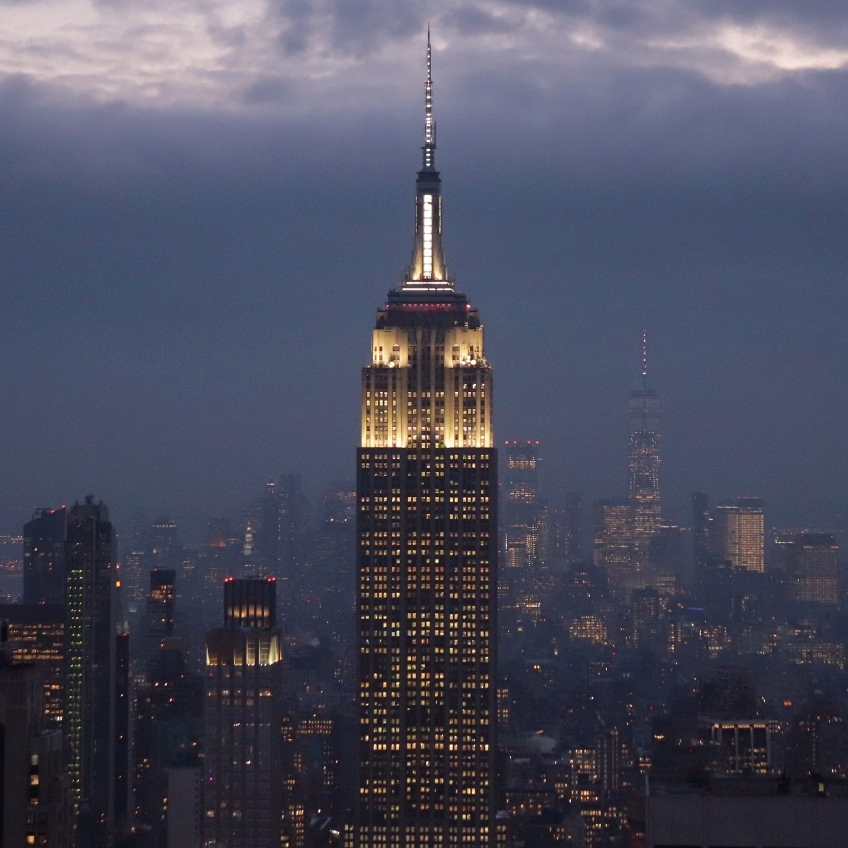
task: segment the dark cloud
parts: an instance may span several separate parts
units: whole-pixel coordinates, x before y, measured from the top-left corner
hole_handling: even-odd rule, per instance
[[[447,11],[442,19],[449,30],[467,37],[473,37],[485,35],[509,33],[512,29],[512,24],[507,20],[494,14],[483,5],[469,5]]]
[[[244,102],[250,105],[276,103],[284,102],[291,99],[294,93],[292,85],[284,80],[277,78],[263,78],[253,81],[244,91]]]
[[[846,517],[845,442],[848,390],[839,370],[846,332],[845,239],[848,173],[844,156],[848,75],[838,72],[798,73],[758,85],[721,86],[696,72],[662,67],[617,69],[597,56],[567,67],[548,54],[473,55],[454,46],[437,54],[438,160],[444,174],[446,254],[457,280],[483,311],[496,375],[498,436],[543,438],[550,492],[581,485],[589,496],[619,493],[624,487],[626,399],[637,372],[640,330],[651,331],[652,380],[664,399],[668,510],[684,520],[688,491],[698,487],[722,496],[744,491],[765,495],[775,518],[833,522]],[[126,103],[94,105],[18,78],[0,85],[0,161],[1,391],[8,400],[0,410],[7,487],[0,495],[0,519],[13,530],[32,506],[95,491],[124,511],[137,502],[193,514],[236,509],[270,474],[298,469],[315,482],[351,474],[357,423],[359,368],[367,355],[373,312],[408,260],[412,229],[411,194],[420,151],[421,92],[384,84],[385,97],[330,109],[275,110],[305,96],[284,73],[258,77],[240,89],[248,110],[145,109]],[[381,22],[372,3],[359,29],[337,15],[330,39],[355,55],[423,24],[423,13],[407,4]],[[484,39],[498,30],[484,6],[451,16],[451,25]],[[326,35],[308,6],[279,9],[304,24],[302,50],[314,50]],[[644,26],[638,15],[608,23],[622,29]]]
[[[696,0],[690,5],[707,18],[721,17],[748,23],[759,21],[774,21],[782,24],[792,22],[809,25],[822,32],[826,32],[834,26],[845,27],[848,23],[848,7],[840,0],[806,0],[802,4],[791,0],[747,0],[743,4],[732,0]]]
[[[328,58],[335,54],[362,58],[378,50],[388,40],[406,38],[412,34],[422,32],[426,25],[426,17],[419,4],[406,0],[389,4],[376,0],[320,0],[316,3],[309,0],[271,0],[268,7],[269,20],[280,27],[279,44],[285,54],[298,55],[313,51]]]

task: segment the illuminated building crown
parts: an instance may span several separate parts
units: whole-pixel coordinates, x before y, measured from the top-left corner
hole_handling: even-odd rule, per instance
[[[411,261],[403,288],[403,292],[434,292],[453,291],[453,282],[449,277],[444,259],[441,237],[441,182],[439,174],[435,167],[436,127],[433,115],[432,90],[432,52],[428,27],[427,48],[427,77],[425,83],[425,111],[423,157],[422,169],[418,172],[416,182],[416,215],[414,243]]]

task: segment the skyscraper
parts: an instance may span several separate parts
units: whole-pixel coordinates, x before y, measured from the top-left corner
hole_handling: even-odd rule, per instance
[[[839,548],[833,534],[805,533],[799,535],[791,545],[789,556],[788,596],[791,601],[834,605],[839,603],[838,557]]]
[[[281,736],[281,664],[280,631],[276,627],[276,582],[274,578],[228,578],[225,583],[224,626],[207,633],[206,652],[207,674],[204,714],[206,743],[204,767],[206,772],[204,825],[206,844],[219,844],[234,848],[262,848],[280,844],[282,803]]]
[[[145,673],[149,674],[158,657],[160,646],[163,640],[174,634],[174,609],[176,572],[172,569],[154,568],[149,574],[149,592],[146,600],[144,632],[145,641],[144,654]]]
[[[647,333],[643,332],[642,343],[641,387],[632,392],[629,403],[629,413],[628,496],[634,505],[634,542],[641,549],[655,532],[661,521],[660,465],[659,396],[647,386],[648,366]]]
[[[710,529],[713,519],[709,506],[709,495],[696,491],[692,496],[693,532],[693,557],[696,573],[700,578],[702,571],[710,565],[712,557],[710,546]]]
[[[68,511],[65,553],[67,571],[65,704],[63,727],[68,753],[67,765],[72,796],[80,813],[77,829],[77,844],[95,846],[111,844],[115,822],[116,780],[126,773],[126,765],[115,766],[120,749],[115,736],[123,722],[117,711],[129,709],[126,700],[119,702],[116,696],[116,652],[118,645],[114,596],[115,572],[115,534],[105,505],[88,496],[83,504],[76,504]]]
[[[537,553],[539,508],[538,476],[539,456],[539,441],[506,441],[506,501],[503,505],[504,509],[506,550],[506,566],[510,569],[517,568],[522,570],[533,563]]]
[[[709,529],[710,548],[714,557],[720,561],[726,561],[736,567],[758,572],[765,571],[765,528],[763,502],[760,498],[737,497],[735,501],[719,504],[712,513],[713,522]]]
[[[0,626],[0,843],[4,846],[19,846],[36,845],[48,848],[69,848],[71,841],[70,800],[63,756],[62,734],[58,726],[46,724],[41,701],[42,682],[38,669],[28,662],[14,660],[14,646],[5,640],[9,630],[3,622]]]
[[[65,654],[65,604],[0,604],[0,622],[5,622],[8,630],[9,653],[13,661],[20,663],[31,663],[40,671],[42,683],[42,703],[46,720],[53,725],[61,725],[64,704]]]
[[[605,499],[596,501],[593,506],[593,564],[604,571],[614,594],[619,597],[625,597],[631,587],[634,568],[634,506],[632,501],[625,499]]]
[[[23,603],[28,604],[64,604],[66,572],[65,568],[66,508],[64,506],[54,509],[40,509],[31,521],[24,525],[24,572]]]
[[[416,220],[412,260],[405,279],[378,311],[369,364],[363,369],[361,435],[357,473],[360,760],[359,809],[354,835],[357,846],[490,846],[494,840],[493,791],[495,742],[496,460],[492,432],[492,372],[483,350],[483,330],[478,311],[448,276],[442,248],[441,181],[435,166],[436,135],[432,107],[431,51],[428,34],[423,160],[416,182]]]

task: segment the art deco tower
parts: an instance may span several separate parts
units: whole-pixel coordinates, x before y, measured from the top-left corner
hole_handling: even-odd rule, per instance
[[[496,569],[496,460],[492,432],[492,373],[483,349],[483,329],[477,309],[457,290],[447,272],[442,249],[441,186],[435,163],[436,134],[432,110],[431,52],[428,35],[423,164],[416,181],[416,220],[412,259],[406,279],[377,312],[370,362],[363,370],[361,432],[357,474],[360,751],[360,791],[355,843],[360,846],[489,846],[494,844],[493,815]]]
[[[276,582],[274,578],[227,578],[224,587],[224,627],[208,631],[206,642],[206,675],[204,715],[206,745],[204,762],[205,844],[241,848],[268,848],[281,845],[282,788],[281,737],[282,708],[281,703],[281,636],[276,624]]]
[[[648,370],[647,333],[643,332],[642,349],[641,387],[632,393],[629,404],[629,418],[630,430],[628,464],[628,495],[634,505],[634,540],[637,546],[643,546],[656,532],[661,520],[660,464],[659,397],[647,384]]]

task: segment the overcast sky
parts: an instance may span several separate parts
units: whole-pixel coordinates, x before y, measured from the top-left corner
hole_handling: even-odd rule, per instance
[[[848,5],[842,0],[443,0],[439,3],[373,0],[0,0],[0,425],[2,432],[0,530],[17,530],[35,506],[65,502],[93,491],[126,523],[137,506],[192,522],[207,514],[232,514],[273,475],[299,470],[313,488],[354,474],[361,367],[367,360],[374,311],[410,259],[414,185],[422,141],[424,52],[428,19],[433,32],[437,161],[443,180],[446,255],[458,284],[481,309],[495,373],[497,438],[541,438],[547,491],[555,502],[571,487],[591,498],[623,494],[626,480],[627,397],[637,381],[641,330],[650,332],[650,383],[663,397],[664,495],[670,518],[687,521],[689,493],[763,495],[771,521],[848,527],[848,293]]]

